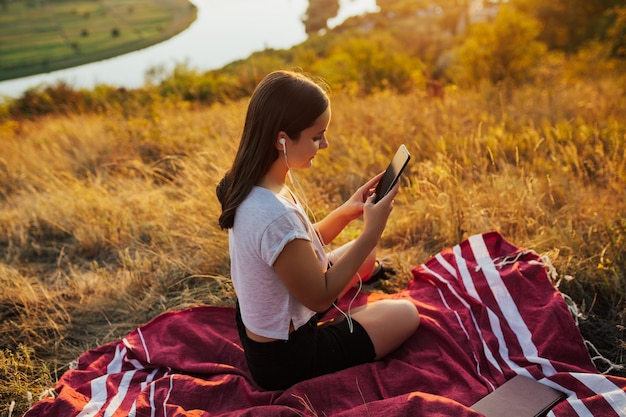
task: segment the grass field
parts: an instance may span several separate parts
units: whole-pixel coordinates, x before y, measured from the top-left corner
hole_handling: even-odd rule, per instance
[[[230,283],[227,233],[218,228],[219,206],[213,188],[232,160],[242,126],[246,100],[203,106],[156,98],[131,115],[110,107],[97,114],[54,115],[34,120],[6,120],[0,124],[0,256],[0,416],[17,415],[51,389],[73,359],[86,350],[121,337],[162,312],[204,304],[233,306],[234,294]],[[317,217],[321,218],[382,167],[400,143],[405,143],[414,156],[379,248],[381,255],[389,257],[398,274],[378,291],[394,292],[407,286],[411,268],[470,235],[496,229],[512,242],[548,256],[557,269],[559,288],[579,305],[581,332],[605,357],[618,364],[625,363],[626,259],[626,107],[623,76],[595,74],[592,79],[556,79],[512,90],[497,86],[465,91],[450,88],[442,100],[420,93],[401,95],[385,92],[357,99],[342,93],[332,94],[333,116],[328,135],[331,147],[319,155],[314,169],[296,174]],[[337,245],[352,238],[361,230],[358,220],[338,238]],[[597,362],[600,370],[607,370],[607,363]]]
[[[0,353],[0,417],[17,417],[41,397],[54,396],[54,385],[82,352],[123,336],[163,312],[201,305],[233,306],[235,297],[230,278],[227,233],[218,228],[219,205],[213,190],[230,165],[240,136],[249,92],[266,70],[288,65],[267,50],[264,55],[202,75],[183,67],[158,85],[150,83],[136,91],[98,85],[93,91],[75,90],[65,84],[30,92],[14,102],[0,102]],[[381,59],[347,61],[350,65],[333,68],[332,61],[315,54],[324,38],[315,38],[312,49],[297,49],[297,65],[325,77],[333,86],[329,148],[319,153],[313,169],[294,173],[316,218],[321,218],[348,197],[362,183],[384,167],[399,144],[404,142],[413,156],[379,247],[380,256],[387,257],[398,273],[376,290],[392,293],[405,288],[416,265],[473,234],[497,230],[515,244],[548,257],[558,273],[553,282],[577,307],[576,321],[600,371],[626,377],[626,75],[624,59],[607,59],[606,45],[592,45],[573,55],[552,53],[535,62],[531,82],[515,84],[508,79],[491,82],[484,79],[442,85],[441,96],[430,93],[418,77],[407,91],[388,83],[390,71],[362,81],[374,69],[399,68],[388,55],[372,54]],[[124,28],[113,16],[123,15],[130,23],[140,2],[56,1],[55,6],[84,4],[85,8],[69,7],[63,15],[76,32],[107,3],[109,23]],[[10,2],[8,10],[38,17],[44,36],[27,40],[34,50],[55,51],[52,41],[60,32],[56,20],[46,21],[43,10],[49,2]],[[334,45],[332,56],[377,52],[379,44],[365,40],[352,50],[350,37]],[[356,220],[332,243],[339,245],[355,237],[363,226]],[[0,21],[0,31],[11,25],[10,34],[20,31],[17,21]],[[114,40],[106,26],[101,32],[102,43]],[[563,338],[561,330],[554,325],[548,337]],[[159,21],[161,12],[154,12],[152,25]],[[88,40],[98,33],[90,26]],[[140,19],[149,20],[147,7]]]
[[[183,30],[196,18],[196,8],[185,0],[89,0],[41,1],[25,1],[3,2],[4,8],[0,7],[0,81],[69,67],[108,58],[148,46],[164,40]]]

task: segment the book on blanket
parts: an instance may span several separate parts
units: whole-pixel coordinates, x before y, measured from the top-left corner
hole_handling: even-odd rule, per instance
[[[521,375],[517,375],[474,404],[470,408],[483,414],[487,417],[538,417],[545,416],[551,408],[564,398],[566,394],[540,383],[533,379]]]

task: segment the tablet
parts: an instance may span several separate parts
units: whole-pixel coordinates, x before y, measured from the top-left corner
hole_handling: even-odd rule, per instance
[[[531,378],[520,375],[517,375],[471,406],[472,409],[488,417],[507,417],[511,416],[528,417],[543,417],[547,415],[550,409],[567,396],[566,394],[541,383]]]
[[[404,144],[401,144],[386,170],[383,176],[377,185],[375,192],[376,194],[375,202],[377,202],[385,196],[393,187],[395,185],[410,159],[410,154]]]

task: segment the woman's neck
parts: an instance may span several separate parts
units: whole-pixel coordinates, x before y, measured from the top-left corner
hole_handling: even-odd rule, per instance
[[[265,188],[277,194],[281,192],[286,184],[284,182],[280,182],[270,181],[263,179],[257,185],[261,187]]]
[[[280,164],[275,162],[270,169],[262,178],[257,185],[270,190],[276,193],[280,193],[285,186],[288,169]]]

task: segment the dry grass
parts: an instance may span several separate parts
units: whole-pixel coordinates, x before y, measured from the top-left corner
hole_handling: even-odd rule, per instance
[[[219,209],[213,189],[230,163],[241,128],[246,103],[241,102],[196,109],[182,103],[157,103],[143,113],[127,117],[114,111],[95,116],[56,116],[34,121],[9,121],[0,126],[0,279],[0,347],[1,357],[0,416],[21,413],[59,378],[70,362],[85,350],[120,337],[162,312],[200,304],[233,305],[234,295],[229,279],[227,235],[216,226]],[[549,255],[560,274],[575,278],[560,285],[578,304],[586,318],[580,326],[606,357],[622,363],[625,346],[623,332],[626,256],[624,252],[626,233],[626,95],[624,78],[608,76],[594,80],[559,82],[549,88],[531,87],[510,91],[502,87],[483,87],[475,91],[448,90],[443,101],[420,95],[401,96],[385,93],[360,99],[334,94],[329,150],[320,155],[313,170],[296,173],[310,205],[320,218],[384,165],[398,144],[405,143],[414,156],[381,245],[381,254],[389,256],[399,273],[383,290],[395,291],[407,285],[412,267],[472,234],[498,229],[512,242]],[[357,221],[338,240],[348,240],[360,231]]]

